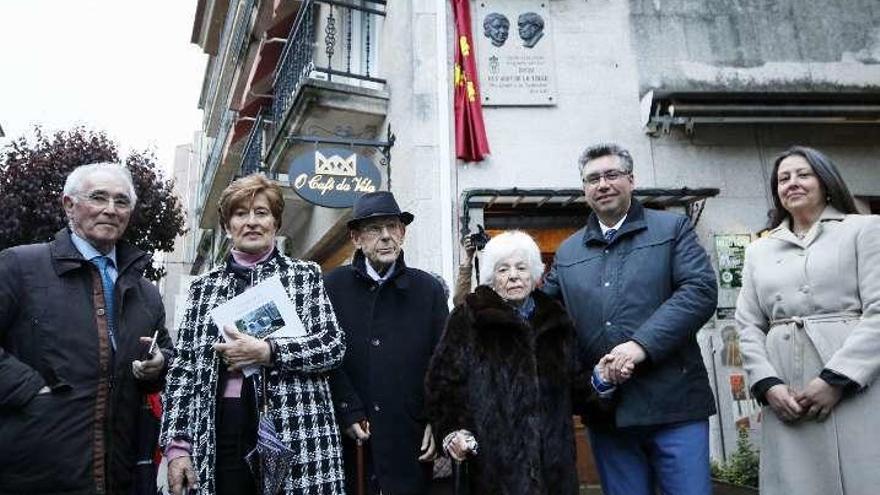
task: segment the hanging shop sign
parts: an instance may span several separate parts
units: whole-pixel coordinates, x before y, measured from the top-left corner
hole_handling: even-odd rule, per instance
[[[348,148],[317,148],[293,158],[289,168],[289,178],[291,185],[298,195],[310,203],[331,208],[347,208],[352,206],[357,198],[363,194],[379,190],[381,185],[381,172],[372,160]]]

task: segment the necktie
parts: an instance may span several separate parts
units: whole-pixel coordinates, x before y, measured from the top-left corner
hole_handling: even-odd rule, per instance
[[[604,233],[604,237],[606,241],[606,243],[610,243],[613,239],[616,233],[616,229],[609,229]]]
[[[108,334],[112,350],[115,352],[116,348],[115,333],[114,292],[114,282],[111,277],[108,268],[112,264],[112,260],[105,256],[97,256],[90,260],[93,264],[97,266],[101,275],[105,305],[105,312],[108,324]]]

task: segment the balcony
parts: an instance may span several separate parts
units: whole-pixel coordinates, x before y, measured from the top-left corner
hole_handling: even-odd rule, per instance
[[[205,81],[207,86],[203,90],[201,106],[205,111],[204,116],[203,128],[209,136],[213,135],[220,124],[225,111],[230,105],[231,88],[238,75],[241,59],[246,53],[251,40],[250,34],[255,14],[256,0],[233,0],[226,16],[220,40],[218,54],[211,59],[208,76]]]
[[[219,130],[214,140],[207,158],[200,182],[197,203],[199,210],[199,226],[204,229],[209,229],[214,227],[212,223],[216,214],[210,205],[215,204],[219,197],[219,192],[222,188],[215,186],[220,183],[227,184],[229,180],[219,181],[217,176],[223,162],[230,159],[228,149],[232,135],[232,131],[237,120],[237,112],[228,109],[222,118]]]
[[[385,1],[364,0],[358,3],[334,0],[304,0],[293,23],[275,73],[271,106],[272,125],[268,127],[265,163],[271,172],[284,172],[283,167],[296,151],[286,138],[292,135],[372,139],[379,135],[387,115],[388,95],[385,78],[379,77],[381,65],[379,50],[386,5]]]
[[[244,146],[241,155],[241,163],[237,177],[243,177],[258,172],[266,172],[266,168],[263,161],[264,149],[263,145],[264,141],[264,130],[265,122],[262,112],[255,120]]]
[[[210,136],[216,136],[207,158],[198,194],[199,226],[204,229],[214,229],[218,220],[215,206],[223,189],[234,178],[260,171],[274,178],[286,173],[286,162],[307,144],[287,138],[292,135],[300,135],[368,140],[377,138],[385,127],[388,99],[385,79],[379,76],[381,64],[378,49],[385,16],[385,1],[306,0],[281,4],[283,8],[252,0],[232,0],[212,65],[208,70],[203,93],[206,114],[204,125]],[[303,232],[303,242],[310,238],[326,236],[325,228],[314,225],[334,225],[342,212],[310,207],[291,188],[284,188],[285,201],[296,205],[284,219],[285,233]]]

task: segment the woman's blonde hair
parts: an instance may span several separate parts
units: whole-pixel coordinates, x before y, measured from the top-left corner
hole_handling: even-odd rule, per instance
[[[279,185],[260,174],[256,173],[235,180],[226,187],[221,194],[218,204],[221,225],[227,229],[231,213],[236,208],[242,205],[250,206],[257,194],[264,193],[267,197],[270,209],[275,221],[276,228],[281,228],[282,215],[285,205],[282,191]]]

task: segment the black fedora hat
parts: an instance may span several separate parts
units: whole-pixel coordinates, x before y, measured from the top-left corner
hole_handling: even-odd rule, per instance
[[[392,193],[388,191],[377,191],[375,192],[367,193],[359,197],[354,204],[352,212],[352,218],[347,222],[348,228],[353,228],[359,222],[363,220],[376,217],[393,216],[397,216],[405,226],[413,222],[414,216],[410,213],[401,211]]]

